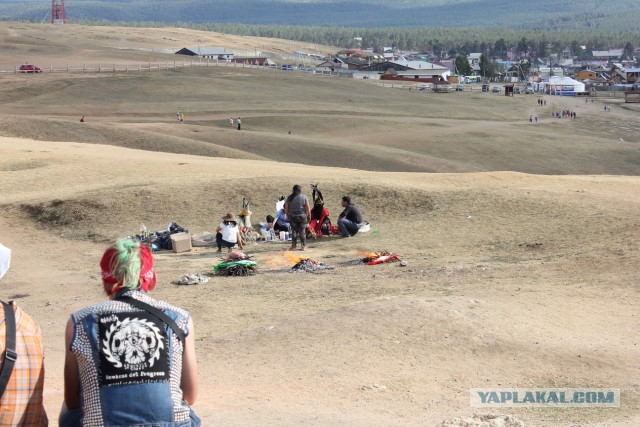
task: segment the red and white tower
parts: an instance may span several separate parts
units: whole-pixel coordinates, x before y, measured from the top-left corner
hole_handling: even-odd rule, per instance
[[[66,16],[65,9],[64,0],[52,0],[52,4],[51,15],[52,19],[51,24],[66,24]]]

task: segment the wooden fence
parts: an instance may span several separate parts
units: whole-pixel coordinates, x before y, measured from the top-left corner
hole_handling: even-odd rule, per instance
[[[43,67],[36,73],[113,73],[144,72],[168,70],[193,67],[208,67],[210,66],[240,68],[267,69],[290,72],[302,72],[316,75],[327,76],[344,76],[340,73],[309,67],[299,67],[284,69],[278,65],[263,65],[251,64],[229,61],[212,60],[204,58],[197,60],[191,60],[156,62],[151,62],[136,64],[105,64],[91,65],[83,64],[80,66],[67,64],[63,66],[57,65],[51,65]],[[13,70],[6,70],[0,69],[0,75],[5,74],[32,74],[37,72],[29,70],[20,70],[20,66],[16,66]]]

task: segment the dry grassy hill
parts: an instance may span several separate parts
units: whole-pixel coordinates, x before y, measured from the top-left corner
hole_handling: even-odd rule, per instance
[[[12,270],[2,283],[2,298],[15,297],[42,325],[47,353],[46,404],[53,421],[62,400],[63,328],[69,313],[101,299],[97,262],[108,240],[137,232],[142,223],[155,230],[173,220],[195,232],[212,230],[225,212],[239,210],[243,195],[251,199],[255,223],[271,212],[277,195],[289,193],[292,184],[319,182],[335,221],[340,195],[350,193],[372,224],[372,231],[349,239],[329,238],[310,242],[309,256],[337,267],[324,274],[288,274],[297,254],[285,251],[286,244],[260,244],[246,248],[260,264],[260,274],[247,278],[214,278],[207,284],[181,288],[170,283],[187,272],[210,273],[217,258],[209,248],[182,254],[160,253],[155,257],[160,283],[155,295],[188,309],[195,319],[202,391],[196,407],[206,425],[433,426],[450,417],[507,412],[530,425],[639,425],[640,373],[637,362],[638,266],[640,262],[640,118],[638,108],[610,98],[586,104],[580,99],[546,97],[548,107],[539,109],[535,98],[474,93],[422,94],[362,82],[276,71],[208,67],[147,73],[0,75],[0,241],[14,250]],[[4,23],[0,32],[15,52],[0,62],[19,61],[18,41],[46,60],[62,45],[65,62],[83,63],[88,55],[97,62],[142,60],[148,54],[133,47],[174,47],[175,38],[225,37],[187,31],[35,26]],[[609,387],[623,390],[620,408],[470,408],[469,389],[484,387]],[[409,263],[366,267],[355,264],[365,251],[393,250]],[[552,109],[577,110],[577,120],[550,119]],[[128,49],[112,50],[107,47],[119,37],[131,42]],[[229,116],[243,118],[243,131],[228,129]],[[256,46],[277,41],[237,39],[238,46]],[[186,113],[184,126],[174,120],[177,110]],[[539,125],[528,124],[529,114],[539,115]],[[605,102],[614,105],[611,114],[601,111]]]

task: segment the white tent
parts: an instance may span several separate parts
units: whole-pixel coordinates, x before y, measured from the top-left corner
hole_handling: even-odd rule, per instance
[[[551,95],[555,95],[574,96],[578,94],[582,94],[586,92],[585,84],[583,83],[568,77],[552,77],[549,81],[545,83],[545,92]]]

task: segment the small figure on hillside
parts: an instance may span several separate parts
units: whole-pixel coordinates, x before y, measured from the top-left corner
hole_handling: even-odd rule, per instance
[[[230,121],[230,128],[233,128],[234,126],[234,120],[231,116],[229,123]]]
[[[544,106],[546,107],[546,100],[542,101],[544,102]]]
[[[237,119],[237,130],[239,130],[240,132],[241,128],[241,119],[239,116]]]
[[[176,115],[176,119],[179,123],[180,121],[180,112],[177,112]]]
[[[179,114],[179,118],[180,124],[184,124],[184,115],[181,111]]]
[[[536,125],[538,122],[538,117],[536,114],[535,118],[535,120],[534,118]]]
[[[533,115],[530,115],[529,120],[531,124],[533,121]]]
[[[85,122],[85,115],[83,115],[80,120],[80,122]]]

